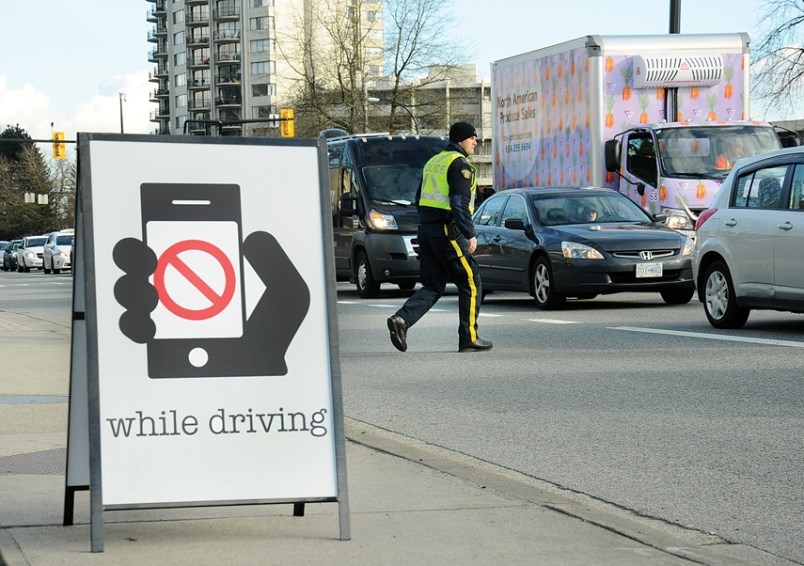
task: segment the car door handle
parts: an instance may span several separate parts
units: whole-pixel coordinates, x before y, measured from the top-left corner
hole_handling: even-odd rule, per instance
[[[792,229],[793,227],[792,223],[788,221],[786,221],[786,222],[777,226],[780,229],[787,231]]]
[[[724,224],[729,227],[732,227],[736,225],[737,223],[736,219],[732,218],[733,219],[726,220]]]
[[[498,242],[502,240],[502,237],[500,235],[496,235],[491,239],[495,242]]]

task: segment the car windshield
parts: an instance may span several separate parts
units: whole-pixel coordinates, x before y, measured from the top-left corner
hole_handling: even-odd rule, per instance
[[[357,146],[358,162],[362,164],[361,172],[365,181],[366,190],[370,199],[376,202],[388,205],[408,206],[414,203],[416,194],[421,178],[422,169],[429,159],[444,148],[445,142],[438,138],[383,138],[372,138]]]
[[[589,196],[575,193],[566,195],[534,195],[532,199],[539,223],[545,226],[555,226],[593,223],[652,222],[646,213],[630,200],[617,193],[604,194],[590,192]]]
[[[62,236],[57,236],[56,240],[56,244],[59,245],[72,245],[74,236],[70,235],[64,235]]]
[[[45,237],[41,237],[37,238],[29,238],[26,243],[27,246],[30,247],[40,246],[44,246],[45,243],[47,238]]]
[[[423,165],[405,164],[395,164],[391,165],[369,166],[363,168],[363,173],[371,199],[375,201],[404,205],[408,205],[414,202],[421,177]]]
[[[685,128],[664,128],[656,131],[660,158],[664,177],[725,177],[738,159],[780,148],[778,138],[772,128],[765,126],[746,127],[742,126],[727,127],[702,126]]]

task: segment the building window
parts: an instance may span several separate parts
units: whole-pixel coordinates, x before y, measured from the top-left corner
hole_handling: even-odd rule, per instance
[[[184,125],[186,121],[186,116],[182,115],[184,116],[178,116],[176,119],[176,131],[179,132],[183,132],[184,128]]]
[[[268,96],[269,93],[268,84],[252,84],[252,97],[264,96]]]
[[[184,10],[182,9],[173,13],[173,23],[175,24],[179,24],[183,23],[185,19],[184,16]]]
[[[379,21],[380,19],[378,15],[380,13],[377,11],[367,11],[366,13],[365,11],[367,21]]]
[[[268,6],[268,0],[250,0],[250,7],[263,7]]]
[[[269,22],[268,21],[268,17],[258,17],[250,19],[250,30],[267,30]]]
[[[260,106],[252,106],[252,118],[258,119],[263,118],[269,118],[276,113],[274,105],[264,105]]]
[[[263,75],[267,74],[268,70],[268,62],[255,62],[251,64],[251,75]]]
[[[186,85],[186,74],[184,73],[179,73],[175,75],[175,86],[177,87],[181,87]]]
[[[181,31],[174,34],[174,45],[180,45],[185,43],[185,35],[184,31]]]
[[[250,40],[250,53],[267,53],[269,50],[269,40],[265,39],[260,39],[256,40]]]
[[[186,61],[186,53],[184,52],[179,52],[181,53],[176,53],[174,56],[174,65],[176,66],[180,66],[185,65]]]
[[[186,94],[181,94],[183,95],[177,95],[175,98],[175,104],[176,108],[186,107],[187,105],[187,98]]]

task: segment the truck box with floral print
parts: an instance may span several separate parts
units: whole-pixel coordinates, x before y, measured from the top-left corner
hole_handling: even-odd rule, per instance
[[[492,135],[495,190],[531,186],[606,186],[620,190],[652,214],[666,214],[668,226],[690,233],[698,214],[709,205],[715,193],[737,159],[781,147],[779,139],[772,125],[751,119],[749,103],[749,39],[746,33],[720,34],[633,36],[589,36],[496,61],[492,65]]]

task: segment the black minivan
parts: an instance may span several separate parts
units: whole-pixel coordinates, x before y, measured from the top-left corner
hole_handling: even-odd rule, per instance
[[[412,289],[418,280],[419,266],[415,245],[418,220],[415,198],[424,164],[447,145],[446,138],[435,136],[367,134],[328,138],[329,180],[334,238],[336,277],[355,283],[360,298],[377,298],[382,283],[395,283],[402,289]]]

